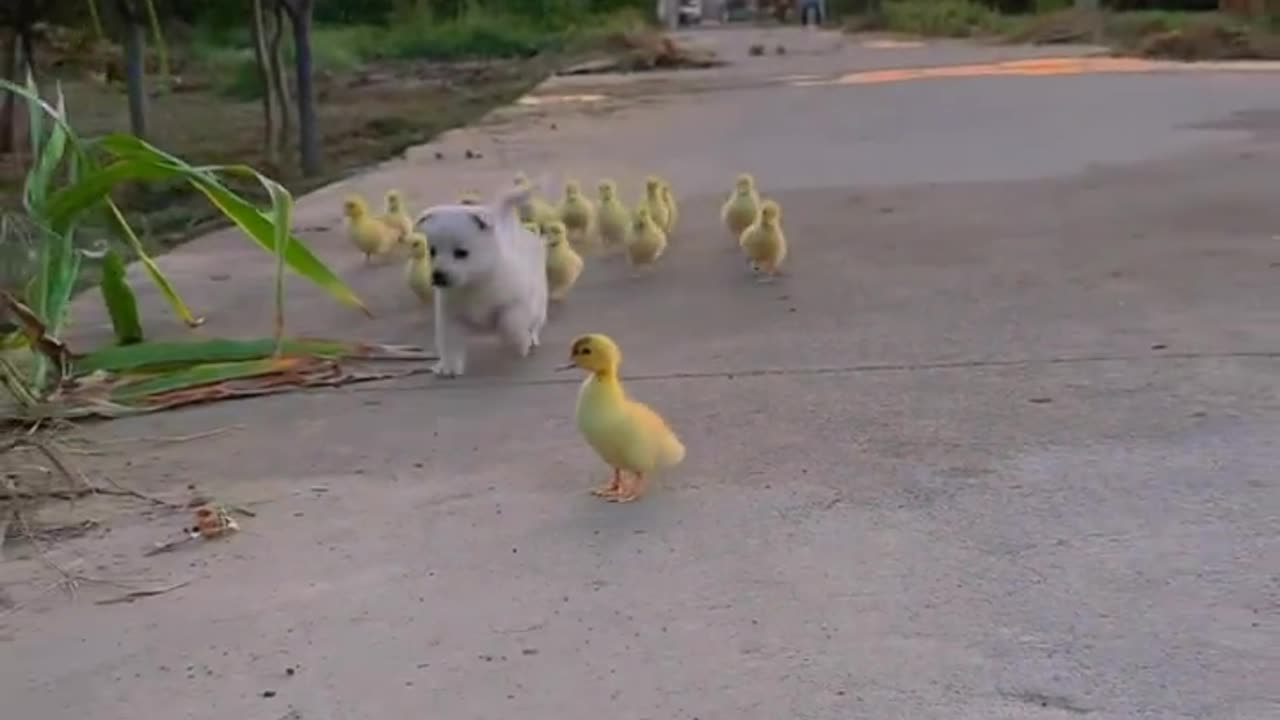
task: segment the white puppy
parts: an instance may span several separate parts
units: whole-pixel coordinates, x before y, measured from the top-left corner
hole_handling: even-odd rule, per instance
[[[518,207],[527,201],[535,186],[528,184],[509,189],[488,205],[442,205],[429,208],[419,216],[414,226],[428,238],[433,267],[435,343],[439,359],[433,369],[437,376],[451,377],[463,375],[466,363],[466,342],[468,334],[498,334],[523,357],[540,344],[539,335],[546,321],[548,293],[545,270],[546,252],[543,240],[522,225],[518,217]]]

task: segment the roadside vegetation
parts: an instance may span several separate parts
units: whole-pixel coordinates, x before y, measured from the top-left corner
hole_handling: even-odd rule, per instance
[[[293,194],[388,157],[513,99],[562,64],[599,54],[669,53],[672,45],[655,32],[632,0],[496,0],[488,4],[438,0],[23,0],[0,4],[7,64],[0,85],[0,363],[0,425],[36,426],[84,417],[113,418],[205,401],[387,377],[386,361],[426,359],[422,349],[288,336],[285,320],[285,274],[321,287],[337,302],[368,314],[365,304],[292,230]],[[212,225],[234,225],[274,269],[273,335],[260,338],[155,338],[124,267],[138,261],[174,316],[193,329],[203,321],[153,259],[156,254]],[[70,301],[81,290],[98,295],[114,332],[113,340],[97,348],[70,347],[63,336],[75,324]],[[38,441],[25,431],[6,440],[0,429],[0,456]]]
[[[1070,0],[1037,0],[1033,2],[961,0],[871,0],[852,4],[843,15],[846,28],[852,32],[881,31],[923,36],[988,39],[992,41],[1043,44],[1066,43],[1096,43],[1108,46],[1120,54],[1183,60],[1280,59],[1280,22],[1271,15],[1252,16],[1235,6],[1248,7],[1245,3],[1223,3],[1198,1],[1140,2],[1102,2],[1099,12],[1078,11]]]

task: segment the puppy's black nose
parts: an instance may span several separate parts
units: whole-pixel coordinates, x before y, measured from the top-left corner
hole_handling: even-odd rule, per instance
[[[448,276],[442,271],[437,270],[432,272],[432,285],[439,287],[447,287],[449,283],[448,280]]]

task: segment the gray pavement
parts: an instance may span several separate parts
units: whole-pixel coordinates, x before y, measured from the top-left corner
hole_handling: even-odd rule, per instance
[[[52,550],[49,558],[98,577],[192,585],[130,604],[93,605],[119,589],[83,584],[76,603],[47,587],[56,576],[35,557],[0,564],[0,599],[22,607],[0,616],[0,698],[13,718],[498,718],[1048,720],[1059,718],[1261,720],[1280,717],[1280,401],[1275,388],[1280,366],[1280,210],[1274,183],[1280,160],[1280,74],[1229,71],[926,80],[874,85],[794,87],[795,76],[837,76],[850,70],[1047,55],[1050,51],[953,45],[873,49],[821,34],[769,31],[795,51],[677,78],[559,78],[535,95],[606,95],[602,100],[521,105],[301,202],[298,223],[379,313],[369,322],[295,281],[289,322],[296,332],[429,344],[429,320],[411,304],[397,268],[364,269],[337,229],[338,199],[353,187],[372,195],[399,186],[417,206],[501,181],[515,168],[587,180],[612,175],[633,198],[646,171],[669,175],[684,201],[672,252],[652,278],[632,281],[615,261],[590,264],[576,293],[554,313],[542,352],[524,364],[478,348],[473,376],[449,383],[423,377],[338,391],[229,403],[99,427],[98,441],[233,428],[217,436],[184,443],[117,445],[85,465],[143,490],[181,500],[188,485],[258,512],[235,538],[147,559],[140,550],[186,520],[162,509],[79,504],[111,522]],[[689,458],[640,503],[615,507],[586,495],[607,471],[574,433],[575,378],[552,373],[575,334],[605,331],[622,343],[632,392],[664,413],[687,442]],[[214,334],[266,331],[270,263],[226,231],[196,242],[163,261]],[[772,286],[751,283],[717,224],[716,209],[734,173],[747,169],[782,203],[793,254],[788,276]],[[80,343],[104,333],[91,301],[78,309]],[[751,43],[753,34],[695,33],[725,49]],[[153,327],[179,332],[153,297]]]

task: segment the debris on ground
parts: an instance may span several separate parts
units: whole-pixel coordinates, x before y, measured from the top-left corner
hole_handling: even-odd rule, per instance
[[[725,64],[712,51],[680,44],[662,34],[641,30],[618,32],[606,44],[608,57],[594,59],[576,64],[557,72],[561,75],[576,75],[617,72],[639,72],[666,69],[698,69],[715,67]]]

